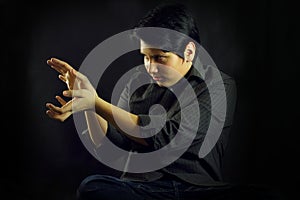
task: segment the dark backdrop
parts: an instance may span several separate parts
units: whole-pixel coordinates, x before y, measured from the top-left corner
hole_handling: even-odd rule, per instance
[[[73,199],[77,187],[83,178],[91,174],[102,173],[117,175],[120,173],[110,169],[93,158],[83,146],[76,132],[72,118],[63,123],[49,119],[45,114],[45,103],[50,101],[56,103],[54,97],[64,89],[64,85],[57,78],[57,74],[46,65],[46,60],[53,56],[67,61],[77,69],[89,52],[102,41],[115,34],[131,28],[148,10],[156,5],[160,1],[115,1],[54,1],[34,2],[1,1],[1,36],[2,44],[1,111],[2,116],[1,147],[1,192],[10,195],[10,199],[55,199],[66,200]],[[219,68],[235,78],[237,85],[238,98],[236,113],[224,169],[224,173],[226,181],[270,186],[290,197],[298,189],[299,167],[296,163],[299,157],[299,133],[297,126],[299,119],[297,91],[299,91],[297,81],[299,69],[296,60],[298,56],[299,14],[295,5],[287,1],[269,1],[263,0],[243,1],[197,1],[185,0],[186,5],[191,9],[198,23],[202,44]],[[99,90],[103,98],[108,99],[114,83],[129,65],[142,61],[134,57],[124,59],[120,58],[111,66],[103,78]]]

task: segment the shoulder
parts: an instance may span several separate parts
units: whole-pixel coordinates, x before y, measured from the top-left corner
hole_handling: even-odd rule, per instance
[[[140,66],[139,66],[131,70],[130,77],[125,87],[126,87],[129,92],[133,92],[137,90],[139,88],[147,88],[148,85],[149,87],[149,84],[153,83],[153,81],[149,75],[146,71],[144,67]]]
[[[215,67],[211,65],[201,65],[199,66],[193,66],[193,68],[190,73],[189,77],[189,81],[190,83],[197,92],[198,95],[208,95],[215,98],[220,98],[220,96],[226,96],[227,100],[231,101],[231,99],[235,99],[236,95],[236,83],[234,79],[234,78],[222,71]]]
[[[141,82],[141,83],[145,82],[149,82],[151,79],[147,72],[146,71],[144,67],[140,66],[137,67],[132,70],[132,74],[130,79],[129,82],[132,83],[136,83]]]
[[[224,86],[225,88],[230,87],[235,87],[236,84],[234,78],[224,72],[220,70],[216,67],[211,65],[201,65],[199,66],[193,67],[192,73],[194,77],[200,81],[198,82],[204,82],[206,86],[213,88],[215,86],[225,85]]]

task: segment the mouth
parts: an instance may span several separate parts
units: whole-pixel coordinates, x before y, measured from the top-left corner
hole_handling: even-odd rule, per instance
[[[162,77],[158,77],[154,76],[156,77],[152,77],[154,81],[162,81],[164,79]]]

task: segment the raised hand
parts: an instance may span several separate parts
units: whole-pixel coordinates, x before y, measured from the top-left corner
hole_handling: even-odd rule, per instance
[[[75,76],[76,78],[74,86],[80,85],[80,88],[74,87],[73,90],[64,91],[63,94],[65,97],[69,97],[72,98],[71,105],[72,103],[72,107],[71,109],[73,113],[88,110],[93,110],[95,106],[95,101],[98,97],[96,91],[86,76],[79,72],[73,69],[72,71],[71,69],[71,76]],[[63,111],[68,111],[69,107],[65,110]]]
[[[50,103],[47,103],[46,106],[49,110],[46,111],[46,113],[50,118],[61,121],[62,122],[66,120],[72,113],[71,111],[62,112],[58,112],[54,105]],[[62,107],[66,107],[69,106],[68,104],[72,103],[69,101],[67,105],[67,102],[59,96],[54,97],[56,98],[61,105]]]
[[[74,74],[70,72],[75,69],[69,65],[69,64],[63,61],[56,58],[52,58],[48,60],[47,59],[47,64],[51,66],[51,68],[55,69],[59,74],[59,79],[66,83],[68,88],[69,89],[73,89],[76,77],[75,78]]]
[[[46,61],[50,66],[60,73],[59,78],[67,84],[69,89],[63,92],[64,96],[72,99],[66,103],[62,98],[58,96],[56,97],[62,106],[60,107],[56,106],[51,103],[47,103],[46,105],[49,110],[45,111],[47,115],[52,118],[60,121],[64,121],[67,118],[73,113],[88,110],[93,110],[95,105],[95,100],[98,96],[95,89],[90,82],[87,77],[82,74],[74,69],[69,65],[66,62],[51,58],[53,59]]]

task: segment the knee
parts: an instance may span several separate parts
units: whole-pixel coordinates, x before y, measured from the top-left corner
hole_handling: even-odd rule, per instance
[[[103,175],[94,175],[86,177],[83,181],[82,181],[77,190],[76,196],[78,200],[83,200],[102,199],[111,199],[111,189],[114,188],[116,189],[118,184],[117,178]]]

